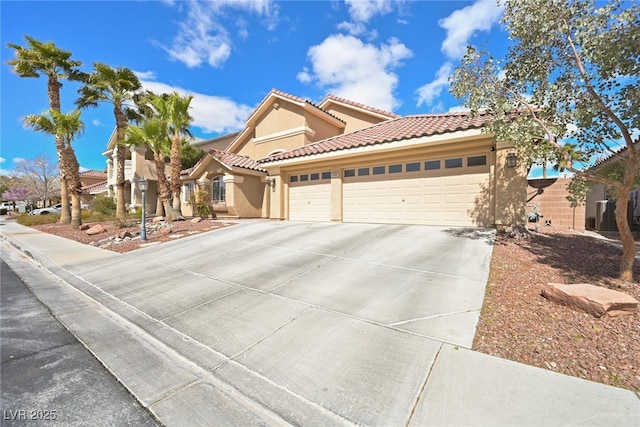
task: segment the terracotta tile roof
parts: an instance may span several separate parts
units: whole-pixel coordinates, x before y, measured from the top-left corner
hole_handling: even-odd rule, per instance
[[[373,126],[350,133],[336,136],[286,152],[275,154],[257,161],[263,163],[323,153],[379,144],[470,129],[480,128],[492,118],[489,114],[481,113],[472,118],[469,112],[456,113],[417,115],[402,117],[379,123]]]
[[[232,167],[236,167],[258,171],[265,172],[256,161],[252,159],[247,156],[243,156],[216,149],[211,149],[207,152],[217,160],[227,166]]]
[[[193,169],[193,166],[192,168],[184,169],[180,171],[180,175],[183,176],[189,175]]]
[[[82,187],[81,191],[84,193],[93,194],[99,193],[107,190],[107,182],[106,180],[95,184],[83,187]],[[106,178],[106,173],[105,176]]]
[[[330,94],[328,94],[325,99],[321,103],[322,106],[327,100],[333,100],[338,102],[356,107],[364,110],[372,112],[392,118],[397,118],[401,117],[401,116],[392,112],[387,111],[373,107],[343,98]]]
[[[107,179],[107,174],[105,171],[91,170],[87,170],[87,171],[80,173],[80,178],[94,178]]]

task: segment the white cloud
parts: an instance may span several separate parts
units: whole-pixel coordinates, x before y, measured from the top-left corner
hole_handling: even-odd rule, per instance
[[[456,11],[439,21],[439,25],[447,31],[447,35],[440,48],[450,60],[444,63],[437,72],[434,80],[424,85],[417,90],[417,106],[426,105],[431,106],[449,85],[448,79],[453,74],[453,60],[457,60],[464,56],[469,41],[477,31],[489,31],[493,25],[498,22],[502,14],[503,6],[498,6],[495,0],[478,0],[474,3]]]
[[[458,59],[464,55],[470,39],[477,31],[489,31],[494,24],[502,17],[503,6],[498,6],[495,0],[478,0],[473,4],[455,11],[447,17],[440,20],[439,25],[443,28],[447,30],[447,36],[442,44],[441,49],[449,58]]]
[[[144,90],[149,90],[159,94],[176,92],[183,96],[188,95],[193,95],[190,112],[193,118],[193,126],[197,127],[208,133],[224,133],[234,131],[241,129],[245,126],[245,120],[253,110],[253,108],[243,104],[239,104],[227,98],[208,95],[197,93],[178,87],[171,86],[167,84],[153,81],[141,80]]]
[[[154,71],[140,71],[132,70],[137,77],[142,80],[154,80],[156,79],[156,75]]]
[[[417,101],[417,105],[420,106],[424,104],[430,105],[440,96],[442,92],[449,84],[448,80],[453,72],[453,64],[450,62],[445,62],[437,72],[435,79],[431,82],[424,85],[417,90],[418,97]]]
[[[314,81],[321,87],[325,88],[335,95],[387,110],[393,110],[399,103],[394,97],[393,93],[398,83],[398,76],[392,71],[402,65],[401,61],[412,56],[412,51],[396,39],[391,39],[388,43],[377,46],[365,43],[355,37],[338,34],[330,36],[320,44],[309,48],[308,57],[312,65],[312,72],[305,68],[298,76],[298,80],[304,83]]]
[[[219,67],[228,59],[231,54],[233,42],[229,32],[221,23],[218,17],[223,14],[223,9],[231,9],[240,10],[256,14],[263,19],[263,24],[271,30],[275,28],[278,18],[278,9],[273,5],[272,0],[223,0],[209,1],[189,0],[188,2],[166,3],[172,6],[176,6],[180,12],[184,7],[187,11],[187,17],[178,24],[178,33],[174,38],[170,47],[159,44],[169,55],[171,59],[180,61],[190,68],[200,66],[204,61],[213,67]],[[238,33],[240,38],[244,39],[249,36],[248,27],[242,25],[242,19],[235,21],[239,27]]]
[[[350,14],[351,18],[358,22],[367,22],[376,14],[383,15],[392,11],[393,7],[392,6],[393,2],[390,0],[345,0]]]
[[[99,121],[101,120],[95,119],[93,121],[92,119],[92,124],[97,127],[101,127],[104,126],[102,122]]]
[[[15,164],[21,163],[26,161],[26,159],[25,158],[15,157],[12,159],[12,163]]]
[[[3,163],[7,160],[5,158],[1,157],[0,158],[0,163]]]
[[[461,112],[469,112],[470,110],[469,108],[462,106],[455,106],[450,108],[449,108],[448,112],[452,113]]]

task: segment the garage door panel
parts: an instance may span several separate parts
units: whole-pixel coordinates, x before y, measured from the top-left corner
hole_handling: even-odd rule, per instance
[[[358,181],[357,177],[346,179],[343,185],[343,221],[348,222],[364,222],[407,223],[437,225],[452,225],[463,226],[476,225],[470,213],[477,210],[477,201],[482,190],[488,181],[488,167],[487,172],[475,173],[466,173],[463,169],[459,175],[452,175],[452,171],[442,171],[448,175],[436,176],[415,176],[415,174],[405,174],[389,180],[389,176],[379,177],[377,181],[368,177],[367,181]]]
[[[289,190],[289,220],[310,221],[325,221],[330,220],[330,183],[321,183],[313,184],[306,183],[302,184],[291,184]]]

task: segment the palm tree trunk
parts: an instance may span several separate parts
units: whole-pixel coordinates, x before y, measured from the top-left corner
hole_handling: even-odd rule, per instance
[[[60,218],[59,222],[62,224],[70,224],[71,220],[71,216],[68,193],[67,178],[64,174],[63,168],[59,166],[61,206]],[[60,112],[61,107],[60,100],[60,89],[62,85],[57,79],[57,76],[49,74],[47,86],[48,97],[50,109]],[[60,166],[64,163],[64,142],[62,136],[58,135],[55,135],[55,142],[59,165]]]
[[[125,139],[125,131],[127,124],[126,118],[120,106],[116,105],[114,108],[114,114],[116,118],[116,143],[117,147],[116,166],[116,185],[117,189],[116,200],[116,218],[121,219],[125,218],[126,214],[125,207],[125,154],[125,147],[123,143]]]
[[[156,215],[161,215],[166,214],[168,217],[171,212],[165,209],[165,205],[168,205],[169,195],[169,188],[165,173],[165,167],[164,156],[160,153],[154,153],[154,159],[156,168],[156,172],[158,180],[158,197],[157,202]]]
[[[79,174],[79,164],[75,155],[74,151],[71,146],[67,146],[64,151],[65,160],[64,164],[65,170],[65,174],[68,178],[67,182],[68,188],[71,198],[71,217],[70,224],[71,228],[78,228],[82,224],[81,213],[81,184]]]
[[[181,203],[180,199],[181,191],[181,182],[180,178],[181,164],[181,141],[179,133],[172,140],[170,156],[171,191],[173,199],[173,208],[179,216],[181,213]]]

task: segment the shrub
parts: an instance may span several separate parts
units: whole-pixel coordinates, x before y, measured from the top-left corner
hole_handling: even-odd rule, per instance
[[[106,215],[110,217],[114,216],[116,211],[116,203],[114,199],[110,197],[101,196],[93,199],[90,203],[90,209],[94,212],[100,214]]]
[[[18,223],[25,226],[29,226],[45,224],[50,224],[57,223],[61,217],[57,214],[41,215],[34,215],[34,216],[24,213],[19,215],[16,219]]]
[[[205,190],[197,190],[190,198],[190,203],[193,208],[193,215],[204,219],[213,214],[210,204],[206,201],[208,197],[208,192]]]

